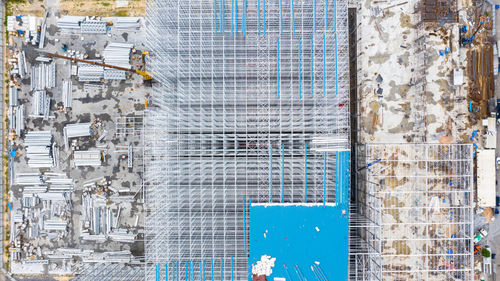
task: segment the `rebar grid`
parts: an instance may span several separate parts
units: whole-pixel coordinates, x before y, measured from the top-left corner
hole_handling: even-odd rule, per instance
[[[153,0],[148,5],[148,44],[151,51],[150,71],[159,83],[154,86],[152,101],[145,118],[145,155],[146,162],[145,183],[147,213],[145,225],[146,280],[164,279],[167,271],[169,280],[175,278],[199,280],[212,277],[216,280],[248,280],[248,252],[249,214],[243,217],[250,203],[281,202],[336,203],[336,152],[349,150],[349,94],[347,8],[347,0],[290,1],[240,0],[193,1]]]
[[[372,270],[380,270],[380,279],[365,279],[363,280],[473,280],[473,206],[473,149],[471,144],[367,144],[359,148],[359,161],[358,170],[365,174],[364,179],[360,183],[361,189],[366,188],[367,193],[380,200],[377,208],[377,201],[360,199],[360,206],[380,211],[380,221],[372,220],[366,225],[374,228],[379,227],[379,238],[375,237],[381,244],[371,243],[378,252],[381,268],[373,267]],[[364,236],[373,237],[371,233],[360,231]],[[364,251],[376,260],[378,255]]]

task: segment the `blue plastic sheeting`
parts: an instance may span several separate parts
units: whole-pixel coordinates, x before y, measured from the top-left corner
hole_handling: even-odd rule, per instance
[[[346,151],[347,152],[336,152],[336,203],[341,206],[344,207],[348,205],[349,199],[348,197],[350,176],[350,152]]]
[[[262,255],[268,255],[277,259],[271,273],[267,280],[273,280],[278,277],[294,280],[326,280],[330,281],[347,280],[348,274],[348,218],[347,209],[332,205],[312,204],[293,205],[289,204],[268,204],[264,205],[251,205],[250,210],[250,246],[249,269],[250,281],[252,264],[256,264],[260,260]],[[317,278],[323,275],[327,278]]]

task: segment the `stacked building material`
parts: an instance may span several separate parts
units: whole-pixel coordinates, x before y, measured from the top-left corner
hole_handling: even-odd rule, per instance
[[[104,67],[96,65],[94,65],[86,63],[78,63],[78,71],[77,78],[78,76],[78,81],[85,82],[100,82],[104,77]]]
[[[131,51],[134,46],[133,44],[119,43],[111,43],[107,45],[102,54],[104,58],[104,62],[107,64],[129,68],[131,67],[130,62],[130,55]]]
[[[26,60],[25,53],[24,51],[17,53],[18,64],[19,70],[19,74],[22,80],[23,79],[24,79],[28,72]]]
[[[95,20],[85,20],[80,23],[80,28],[81,33],[94,34],[106,34],[107,24],[105,21]]]
[[[85,19],[84,17],[74,16],[65,16],[57,20],[57,26],[62,29],[65,30],[80,29],[80,22],[81,22]]]
[[[119,17],[114,20],[113,26],[118,29],[138,29],[140,26],[140,18],[136,17]]]
[[[56,63],[45,64],[47,63],[41,63],[36,66],[32,66],[31,81],[31,90],[44,90],[47,88],[52,88],[56,86]]]
[[[90,136],[91,134],[91,123],[77,123],[75,124],[68,124],[64,127],[63,131],[66,148],[66,150],[69,150],[69,140],[70,138],[83,137]]]
[[[39,38],[39,43],[38,47],[41,48],[45,47],[44,46],[45,41],[46,29],[47,27],[45,22],[44,22],[41,27],[40,36],[39,35],[40,40]]]
[[[39,185],[43,184],[42,175],[39,173],[18,173],[17,175],[16,173],[15,181],[14,181],[16,185]]]
[[[102,155],[101,151],[97,150],[93,150],[91,151],[74,151],[74,164],[76,167],[81,166],[100,166],[102,161]]]
[[[28,161],[28,165],[32,168],[40,168],[53,167],[54,165],[53,152],[54,144],[52,135],[50,131],[31,131],[26,134],[24,141]]]
[[[15,129],[14,127],[17,136],[20,136],[22,132],[23,130],[24,132],[25,126],[24,120],[25,112],[24,105],[21,105],[17,107],[15,117]]]
[[[32,114],[33,117],[42,117],[45,119],[43,120],[48,120],[51,101],[44,90],[39,90],[41,91],[36,91],[33,93]]]
[[[135,242],[136,234],[126,229],[118,228],[120,229],[116,229],[109,233],[108,232],[108,236],[111,240],[119,242],[127,243],[131,243]]]
[[[55,219],[51,219],[49,220],[45,220],[43,226],[44,226],[43,229],[50,231],[65,231],[67,227],[67,223],[68,222]]]
[[[107,68],[104,71],[104,79],[107,80],[124,80],[126,79],[126,75],[125,71],[115,69]]]
[[[13,107],[18,106],[18,91],[17,87],[9,87],[9,103],[10,107]]]
[[[72,81],[70,80],[68,80],[63,82],[63,86],[62,93],[63,104],[65,108],[71,108],[72,106]]]

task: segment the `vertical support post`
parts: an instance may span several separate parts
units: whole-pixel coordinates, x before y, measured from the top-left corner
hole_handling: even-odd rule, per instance
[[[295,25],[294,10],[293,0],[291,0],[291,9],[292,21],[292,25],[293,35],[295,35]]]
[[[315,34],[316,32],[316,0],[314,0],[313,9],[313,30]]]
[[[260,0],[257,0],[257,4],[258,18],[258,33],[260,36],[261,29],[261,25],[260,20],[261,22],[260,15]]]
[[[281,164],[282,169],[282,173],[281,190],[281,203],[285,202],[284,201],[284,184],[285,176],[284,178],[285,173],[284,168],[284,144],[282,144],[282,166]]]
[[[282,34],[283,28],[282,13],[282,0],[280,0],[279,4],[280,12],[280,34]]]
[[[244,253],[246,257],[247,255],[247,243],[246,226],[246,208],[245,195],[243,195],[243,217],[244,235]]]
[[[234,1],[236,0],[231,0],[231,37],[233,37],[234,33]]]
[[[211,281],[214,281],[214,262],[212,257],[211,262]]]
[[[190,261],[190,272],[189,277],[190,275],[190,281],[191,281],[192,278],[193,280],[194,281],[194,272],[193,261]]]
[[[270,145],[270,168],[269,175],[270,187],[269,202],[273,203],[272,202],[272,186],[273,188],[272,181],[272,145]]]
[[[214,22],[215,34],[217,31],[217,0],[214,0]]]
[[[166,271],[165,277],[165,281],[168,281],[168,263],[166,263],[165,268],[165,273]]]
[[[222,34],[224,35],[225,18],[225,8],[224,1],[226,0],[221,0],[221,26]]]
[[[234,5],[234,12],[235,24],[234,22],[235,30],[236,35],[238,31],[238,11],[237,4],[238,0],[235,0]]]
[[[305,193],[304,198],[305,202],[307,203],[307,143],[305,143],[305,172],[304,177],[305,175],[304,188]]]
[[[189,273],[189,261],[186,261],[186,281],[189,281],[190,280]]]
[[[246,33],[246,22],[247,6],[247,0],[243,0],[243,16],[242,25],[243,37],[245,37]]]
[[[302,96],[301,97],[302,82],[301,84],[302,77],[301,66],[302,68],[301,63],[302,57],[301,52],[302,54],[301,47],[301,39],[299,39],[299,45],[298,58],[299,62],[298,63],[299,73],[298,78],[299,76],[299,100],[301,100]]]
[[[325,0],[326,3],[324,4],[326,5],[325,10],[325,32],[328,28],[328,0]]]
[[[334,0],[334,28],[335,54],[335,71],[336,89],[336,95],[338,95],[338,65],[337,42],[337,35],[336,31],[337,21],[337,0]]]
[[[223,281],[223,277],[224,277],[223,271],[224,263],[223,258],[221,258],[221,281]]]
[[[233,256],[231,256],[231,281],[234,281],[233,274]]]
[[[178,261],[176,262],[177,268],[176,272],[177,270],[177,281],[180,281],[179,276],[180,278],[179,267],[179,262]]]
[[[202,273],[202,281],[205,281],[205,263],[203,259],[202,261],[202,270],[203,268]]]
[[[311,36],[311,75],[311,96],[313,96],[314,82],[314,38],[312,33]]]
[[[266,34],[266,0],[263,0],[263,33],[265,37]]]
[[[277,37],[277,94],[278,100],[280,97],[280,44],[279,37]]]
[[[324,96],[326,96],[326,34],[323,34],[323,88]]]
[[[324,152],[324,168],[323,185],[323,206],[327,205],[326,204],[326,190],[327,168],[327,152]]]

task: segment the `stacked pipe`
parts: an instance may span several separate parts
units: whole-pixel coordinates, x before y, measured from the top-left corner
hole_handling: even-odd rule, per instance
[[[102,155],[101,151],[96,150],[98,151],[74,151],[74,164],[76,167],[81,166],[100,166],[101,164]]]
[[[52,135],[50,131],[31,131],[26,134],[24,141],[28,161],[28,165],[32,168],[42,168],[53,167],[54,165],[52,150],[53,146],[53,139]]]
[[[74,16],[65,16],[57,20],[57,26],[63,30],[80,29],[80,22],[81,22],[85,19],[84,17]]]
[[[10,107],[14,107],[18,105],[18,91],[17,87],[9,87],[9,103]]]
[[[15,131],[17,136],[20,136],[22,132],[25,128],[24,122],[24,118],[25,112],[24,105],[19,105],[21,106],[18,106],[16,111],[15,118],[16,123],[15,126]]]
[[[70,138],[81,137],[90,136],[91,134],[91,123],[78,123],[76,124],[68,124],[64,127],[63,131],[66,148],[66,150],[69,150],[69,140]]]
[[[83,82],[100,82],[104,77],[104,67],[96,65],[94,65],[86,63],[78,63],[78,81]]]
[[[107,23],[103,21],[97,20],[85,20],[80,23],[80,28],[81,33],[96,34],[105,34],[106,32],[107,27]]]
[[[31,83],[31,90],[43,90],[47,88],[52,88],[56,86],[56,67],[55,63],[45,64],[47,63],[41,63],[36,66],[32,66]]]
[[[72,106],[72,81],[70,80],[68,80],[63,82],[63,88],[62,92],[63,98],[63,103],[65,108],[71,108]]]
[[[119,43],[111,43],[106,46],[103,52],[104,61],[107,64],[129,68],[131,67],[130,62],[130,56],[131,50],[134,46],[133,44]]]
[[[24,51],[20,52],[19,52],[17,56],[19,68],[19,74],[22,80],[23,79],[24,79],[27,74],[27,70],[28,71],[26,62],[25,53]]]
[[[33,93],[33,97],[32,112],[34,117],[42,117],[45,119],[43,120],[48,120],[50,107],[50,99],[47,95],[45,91],[36,91]]]
[[[116,18],[114,22],[114,27],[118,29],[136,29],[140,27],[140,19],[137,17],[118,17],[120,18]]]

